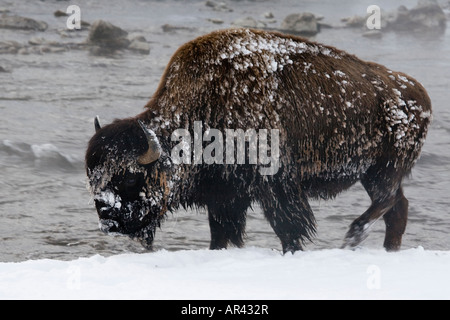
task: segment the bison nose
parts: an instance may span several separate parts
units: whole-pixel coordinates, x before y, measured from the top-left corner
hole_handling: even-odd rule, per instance
[[[107,204],[101,201],[97,200],[95,200],[95,205],[100,219],[112,219],[112,207]]]

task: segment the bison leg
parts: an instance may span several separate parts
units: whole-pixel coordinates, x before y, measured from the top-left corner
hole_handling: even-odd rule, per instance
[[[387,226],[384,246],[389,250],[398,250],[401,242],[401,238],[406,226],[407,212],[407,201],[402,192],[401,185],[402,175],[397,172],[392,168],[388,169],[384,166],[379,166],[384,170],[370,170],[366,175],[361,178],[362,183],[371,198],[372,203],[368,210],[351,224],[350,228],[346,235],[343,247],[355,247],[368,237],[370,228],[379,218],[383,217]]]
[[[344,242],[343,248],[348,247],[356,247],[368,237],[370,228],[375,222],[387,212],[391,209],[395,202],[393,198],[391,198],[380,201],[374,201],[367,211],[353,222],[350,226],[350,228],[346,235]]]
[[[390,211],[386,213],[383,217],[386,225],[386,232],[385,236],[384,245],[387,251],[396,251],[400,249],[401,245],[402,237],[405,231],[407,222],[408,212],[408,200],[404,197],[403,192],[401,187],[397,192],[397,201]]]
[[[283,253],[302,250],[302,243],[306,240],[310,240],[315,231],[315,220],[311,209],[307,199],[302,190],[292,184],[287,185],[280,182],[267,186],[266,191],[261,195],[260,200],[262,206],[266,217],[277,236],[281,241]]]
[[[250,199],[236,198],[226,202],[216,202],[208,204],[208,214],[211,236],[210,249],[223,249],[227,248],[229,242],[238,247],[242,247],[244,242],[246,219],[246,212],[250,204]]]

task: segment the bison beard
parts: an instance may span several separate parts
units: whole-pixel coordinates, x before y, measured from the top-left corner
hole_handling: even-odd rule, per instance
[[[113,203],[110,202],[113,195],[106,192],[95,198],[96,209],[99,213],[99,226],[101,231],[108,234],[127,234],[130,238],[139,240],[146,249],[151,249],[155,231],[158,226],[160,226],[158,218],[147,213],[151,212],[156,212],[162,208],[152,208],[151,203],[145,200],[141,201],[135,201],[127,204],[126,208],[122,208],[121,199],[115,199]]]
[[[374,222],[383,216],[386,226],[385,249],[398,251],[407,222],[408,202],[403,194],[402,181],[418,159],[431,119],[431,103],[426,91],[415,79],[377,64],[363,61],[342,51],[297,37],[248,29],[233,29],[211,33],[183,45],[170,60],[156,92],[143,113],[133,118],[118,120],[102,128],[97,118],[95,122],[96,133],[90,141],[86,155],[86,166],[90,190],[93,195],[102,231],[125,234],[142,242],[145,247],[151,248],[155,231],[169,211],[182,207],[202,207],[207,209],[211,235],[210,249],[226,248],[230,243],[239,247],[244,244],[246,213],[253,203],[259,203],[266,217],[282,244],[283,252],[301,250],[305,241],[311,240],[315,232],[315,220],[307,198],[332,198],[360,180],[372,201],[371,207],[352,223],[344,241],[344,247],[355,247],[364,240]],[[205,129],[232,130],[279,129],[279,170],[273,175],[260,175],[261,164],[247,164],[197,164],[173,163],[170,153],[178,141],[171,141],[171,135],[177,128],[193,132],[195,121],[201,121]]]

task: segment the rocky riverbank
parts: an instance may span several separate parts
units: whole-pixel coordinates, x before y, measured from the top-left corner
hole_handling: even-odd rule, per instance
[[[207,0],[198,10],[206,11],[211,13],[211,18],[206,19],[211,23],[212,28],[243,27],[273,30],[309,37],[314,36],[328,28],[353,28],[361,31],[361,35],[369,37],[378,38],[386,32],[398,32],[419,34],[428,33],[440,34],[445,32],[448,14],[444,10],[450,9],[450,1],[441,6],[436,0],[419,0],[416,6],[410,9],[402,5],[396,10],[389,12],[381,11],[381,29],[368,31],[366,24],[371,15],[342,18],[340,24],[329,24],[326,17],[309,12],[292,13],[280,20],[271,10],[258,17],[249,15],[238,18],[230,23],[225,22],[228,14],[238,12],[241,1],[233,0],[222,2]],[[62,28],[52,29],[47,22],[23,16],[6,8],[0,8],[0,29],[7,29],[19,32],[26,32],[30,33],[30,39],[24,43],[13,38],[0,41],[0,54],[55,54],[73,50],[88,50],[91,54],[100,55],[111,55],[128,52],[147,55],[151,52],[150,43],[143,34],[128,31],[110,22],[99,19],[91,22],[81,21],[81,30],[72,30]],[[195,28],[167,23],[162,25],[160,30],[165,33],[188,32],[195,32]],[[48,13],[49,18],[53,17],[63,22],[70,15],[63,10],[58,10]],[[252,2],[256,6],[260,5],[265,0],[246,0]],[[49,39],[48,33],[58,34],[56,38]]]

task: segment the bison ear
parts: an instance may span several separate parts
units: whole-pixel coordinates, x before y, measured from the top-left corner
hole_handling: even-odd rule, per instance
[[[141,120],[137,120],[144,133],[147,139],[148,145],[148,150],[142,155],[138,157],[138,163],[142,165],[147,165],[154,162],[159,159],[159,158],[161,154],[161,147],[158,139],[155,133],[151,130],[147,128]]]
[[[99,116],[96,116],[94,122],[95,129],[96,133],[101,129],[100,121],[99,120]]]

